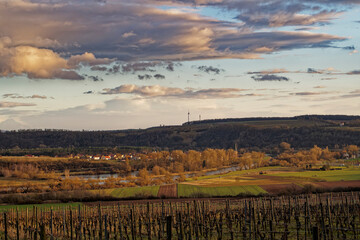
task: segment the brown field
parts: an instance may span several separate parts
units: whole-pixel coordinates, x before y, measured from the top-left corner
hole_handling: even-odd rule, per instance
[[[345,181],[327,182],[321,182],[313,183],[314,185],[318,187],[329,188],[360,188],[360,181],[358,180],[354,180],[356,181]]]
[[[164,185],[160,186],[157,196],[161,198],[161,197],[172,198],[177,198],[177,184],[172,184],[170,185]]]
[[[291,184],[276,184],[258,185],[270,194],[274,194],[274,195],[286,192],[287,191],[291,191],[295,192],[303,190],[302,189],[302,187],[294,183],[289,183]]]

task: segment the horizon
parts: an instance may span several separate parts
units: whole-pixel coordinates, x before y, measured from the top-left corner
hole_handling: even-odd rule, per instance
[[[0,130],[41,129],[66,129],[72,131],[92,131],[142,129],[163,125],[168,126],[186,123],[189,110],[191,120],[204,119],[243,118],[252,117],[289,117],[303,115],[360,115],[359,51],[360,2],[356,0],[343,1],[329,0],[299,1],[223,0],[136,0],[129,2],[122,0],[52,0],[5,0],[0,2],[0,121]]]
[[[333,117],[337,116],[354,117],[358,117],[360,120],[360,115],[351,115],[333,114],[329,115],[309,114],[303,115],[286,116],[265,117],[256,117],[226,118],[204,119],[198,120],[194,120],[186,121],[182,123],[169,125],[163,125],[151,126],[143,128],[134,128],[112,129],[67,129],[55,128],[51,129],[45,128],[40,128],[18,129],[0,129],[0,132],[26,131],[64,131],[81,132],[86,131],[90,132],[105,131],[103,132],[110,131],[122,131],[141,130],[145,130],[154,128],[173,127],[180,127],[188,124],[199,123],[210,121],[216,121],[220,122],[223,120],[240,120],[252,121],[250,120],[258,121],[262,121],[277,119],[288,119],[293,120],[291,119],[298,120],[295,118],[302,117],[330,116]],[[343,120],[347,119],[340,119]]]

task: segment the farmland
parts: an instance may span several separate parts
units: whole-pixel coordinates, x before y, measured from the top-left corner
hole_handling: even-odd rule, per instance
[[[142,187],[138,188],[135,187],[131,188],[122,188],[116,189],[110,192],[110,195],[114,197],[121,198],[132,198],[130,197],[139,198],[144,198],[157,197],[160,186],[146,186],[146,187]]]
[[[257,186],[234,186],[212,187],[205,187],[193,185],[185,184],[178,184],[178,197],[207,197],[218,196],[216,197],[232,196],[249,195],[256,196],[260,194],[265,194],[268,193],[261,188]]]
[[[255,198],[241,199],[223,199],[200,201],[188,201],[176,202],[172,201],[131,203],[118,203],[70,206],[49,206],[41,209],[36,206],[16,209],[8,209],[0,219],[0,238],[6,239],[146,239],[277,239],[358,239],[359,235],[360,219],[358,213],[360,209],[360,197],[358,193],[334,194],[312,194],[293,196]]]
[[[297,193],[309,191],[319,192],[328,191],[341,191],[360,189],[360,168],[339,168],[339,170],[323,171],[305,171],[301,169],[278,167],[265,167],[263,168],[231,172],[224,174],[214,175],[192,178],[187,179],[185,182],[167,185],[110,189],[95,191],[103,194],[107,194],[112,197],[120,199],[163,198],[179,198],[214,197],[258,196]]]

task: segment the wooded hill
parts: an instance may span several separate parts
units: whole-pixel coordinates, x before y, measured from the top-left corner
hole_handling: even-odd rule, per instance
[[[289,142],[294,149],[310,148],[316,145],[321,147],[338,148],[349,144],[360,145],[360,116],[330,115],[307,115],[288,118],[249,118],[223,119],[196,121],[177,126],[166,126],[135,130],[97,131],[38,130],[4,131],[0,133],[0,147],[3,155],[5,149],[33,149],[37,148],[45,150],[51,148],[100,148],[105,147],[140,146],[163,149],[194,149],[199,150],[207,148],[219,148],[226,149],[230,148],[258,150],[262,150],[270,152],[275,150],[281,142]]]

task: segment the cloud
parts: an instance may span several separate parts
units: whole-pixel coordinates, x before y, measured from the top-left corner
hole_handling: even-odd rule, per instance
[[[8,40],[2,40],[3,44],[0,44],[0,77],[8,77],[25,74],[28,78],[35,79],[55,79],[53,78],[72,80],[81,80],[85,79],[74,70],[80,67],[80,64],[84,64],[93,65],[107,63],[111,60],[107,59],[97,59],[93,54],[87,53],[80,55],[76,55],[72,56],[68,59],[63,58],[57,53],[49,49],[42,49],[28,46],[8,47],[11,41],[7,39]]]
[[[358,52],[358,50],[354,49],[356,50],[352,50],[349,54],[350,55],[357,54]]]
[[[82,93],[84,94],[93,94],[94,92],[90,90],[88,91]]]
[[[72,56],[68,59],[67,63],[70,68],[78,68],[80,64],[85,65],[94,66],[98,65],[102,65],[109,64],[115,61],[115,59],[103,58],[96,58],[94,54],[93,53],[85,52],[84,54]]]
[[[122,36],[123,38],[127,38],[132,37],[137,35],[132,31],[130,32],[129,32],[122,34]]]
[[[289,78],[282,76],[275,75],[271,74],[267,74],[265,75],[261,75],[251,76],[253,77],[250,77],[256,81],[289,81]]]
[[[230,10],[237,13],[237,19],[241,20],[246,25],[259,28],[266,26],[272,27],[287,26],[303,26],[328,24],[333,19],[338,17],[342,12],[348,10],[352,4],[359,4],[359,1],[355,0],[344,1],[334,0],[318,0],[312,1],[308,0],[302,1],[301,0],[285,1],[241,0],[176,0],[172,2],[187,4],[190,4],[208,6],[212,6],[226,10]]]
[[[93,71],[106,71],[109,69],[105,66],[92,66],[90,69]]]
[[[191,89],[187,89],[166,87],[158,85],[146,86],[139,86],[130,84],[128,85],[122,85],[118,87],[111,89],[108,88],[103,90],[102,94],[108,95],[115,94],[134,94],[143,97],[164,97],[187,98],[205,99],[218,98],[236,98],[246,96],[259,96],[254,94],[243,94],[245,95],[238,94],[245,89],[231,88],[214,88],[197,90]]]
[[[345,50],[355,50],[355,47],[353,46],[347,46],[342,48]]]
[[[346,73],[349,75],[359,75],[360,74],[360,70],[355,70],[350,72]]]
[[[115,74],[121,71],[121,66],[119,65],[115,65],[117,64],[114,65],[106,70],[108,71],[106,72]]]
[[[247,74],[258,74],[262,75],[273,74],[288,73],[289,71],[285,69],[281,68],[279,69],[274,69],[259,71],[251,72],[247,72]]]
[[[198,70],[208,73],[220,74],[219,73],[224,71],[225,71],[225,70],[211,66],[200,66],[199,65]]]
[[[36,106],[36,104],[31,103],[27,103],[11,102],[0,102],[0,108],[12,108],[16,107],[31,106]]]
[[[301,96],[308,96],[319,95],[328,94],[331,92],[298,92],[294,93],[290,93],[290,95]]]
[[[165,76],[161,74],[155,74],[154,77],[155,78],[159,80],[164,79],[165,79]]]
[[[182,124],[187,118],[188,107],[191,106],[190,110],[193,115],[191,117],[198,113],[207,118],[222,118],[232,113],[234,117],[239,112],[235,112],[230,107],[217,104],[213,99],[199,99],[197,102],[192,99],[181,99],[181,105],[177,99],[149,98],[144,98],[124,99],[119,96],[103,103],[85,105],[64,109],[52,111],[45,111],[34,115],[22,116],[18,119],[28,126],[25,128],[49,128],[81,130],[86,129],[96,130],[103,129],[115,129],[144,128],[162,125],[164,124],[169,125]],[[99,126],[99,123],[107,123]]]
[[[166,68],[168,71],[174,71],[174,63],[169,63]]]
[[[295,71],[291,71],[283,68],[266,70],[259,71],[247,72],[247,74],[269,75],[276,74],[286,73],[297,74],[318,74],[335,75],[339,75],[344,74],[331,67],[325,69],[321,69],[309,68],[305,71],[301,71],[299,70]]]
[[[73,70],[83,65],[90,66],[97,64],[108,64],[113,59],[126,62],[147,61],[177,61],[207,59],[230,58],[249,59],[260,58],[262,54],[268,54],[279,51],[303,48],[324,47],[331,47],[336,43],[347,38],[328,34],[285,31],[270,31],[263,26],[277,26],[303,24],[308,25],[327,23],[337,17],[340,13],[329,8],[327,4],[319,2],[315,3],[297,1],[272,1],[265,4],[263,0],[186,1],[134,0],[129,2],[124,0],[103,2],[89,1],[69,1],[65,0],[47,1],[34,0],[30,1],[20,0],[13,1],[5,0],[0,2],[0,16],[8,21],[1,29],[2,36],[12,36],[11,48],[24,46],[50,50],[57,54],[65,53],[66,65]],[[204,16],[196,11],[193,4],[210,5],[238,12],[239,19],[233,21],[225,21],[216,18]],[[185,8],[162,8],[162,4],[169,5],[184,4]],[[44,69],[48,72],[36,77],[53,76],[54,70]],[[63,61],[60,70],[68,70]],[[167,68],[171,71],[173,66],[169,64]],[[102,59],[94,59],[94,55]]]
[[[89,79],[95,82],[100,81],[104,81],[103,78],[102,78],[98,76],[88,76]]]
[[[141,80],[148,80],[152,78],[152,76],[148,74],[144,74],[146,75],[138,75],[138,79]]]
[[[321,78],[321,80],[334,80],[338,78],[333,77],[329,77],[327,78]]]
[[[305,25],[306,26],[323,23],[321,24],[327,23],[339,16],[341,13],[334,11],[324,11],[314,14],[310,15],[285,12],[279,12],[273,13],[266,13],[262,12],[252,13],[251,12],[242,14],[237,17],[240,21],[246,22],[246,24],[259,27],[264,26],[274,27],[291,26],[301,26]]]
[[[320,69],[308,68],[306,73],[315,74],[334,74],[332,73],[337,72],[334,68]],[[338,74],[340,73],[335,73]]]
[[[122,66],[122,71],[125,72],[129,72],[146,71],[154,71],[154,70],[150,68],[155,67],[163,64],[160,62],[136,62],[134,63],[130,63],[123,65]]]
[[[27,96],[23,96],[15,93],[12,93],[8,94],[3,94],[3,98],[7,98],[20,99],[47,99],[47,96],[34,94],[35,95]]]

